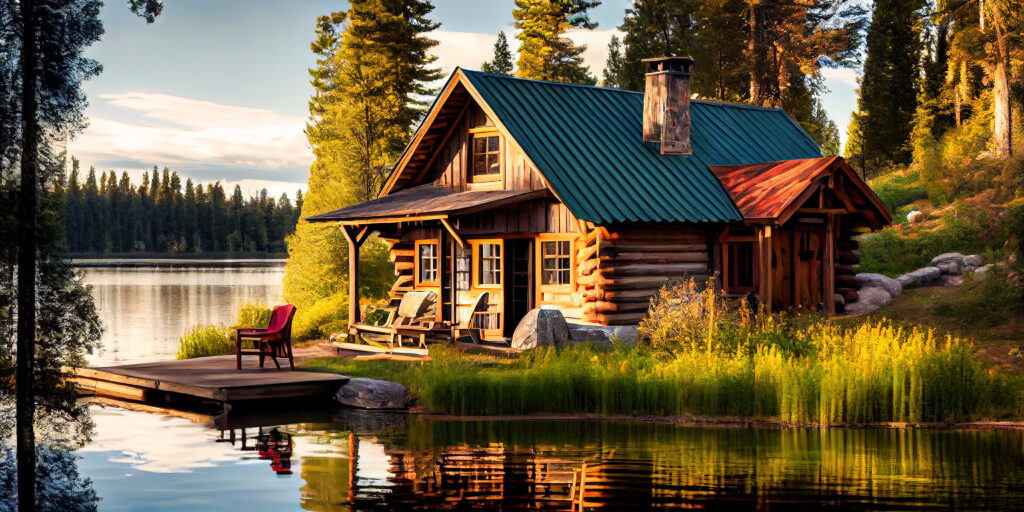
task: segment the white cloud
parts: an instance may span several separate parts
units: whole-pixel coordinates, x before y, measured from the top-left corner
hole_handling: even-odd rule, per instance
[[[859,87],[858,81],[859,77],[856,70],[848,68],[821,68],[821,74],[823,78],[829,81],[833,81],[842,83],[852,87]]]
[[[95,114],[90,117],[90,127],[69,145],[69,153],[78,156],[86,166],[95,165],[101,168],[135,168],[154,164],[169,167],[185,174],[190,170],[218,168],[249,170],[248,174],[257,180],[261,171],[287,171],[302,171],[295,181],[305,181],[304,173],[312,160],[312,154],[306,143],[304,129],[306,120],[300,117],[283,115],[271,110],[228,105],[163,94],[139,92],[99,95],[110,106],[127,110],[136,116],[153,122],[129,122]]]
[[[457,66],[475,70],[480,69],[482,63],[493,58],[493,46],[497,38],[497,34],[445,31],[430,32],[430,37],[438,41],[439,45],[434,50],[434,54],[438,56],[438,65],[446,76]],[[616,29],[605,30],[573,30],[566,35],[577,44],[584,44],[588,46],[583,55],[584,62],[595,76],[601,76],[607,56],[607,46],[613,34],[622,37],[623,33]],[[512,27],[505,27],[505,33],[513,54],[518,50],[519,42],[515,37]]]

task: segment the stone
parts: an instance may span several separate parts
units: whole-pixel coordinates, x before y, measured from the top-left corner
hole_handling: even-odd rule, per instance
[[[953,275],[945,274],[940,277],[939,283],[943,286],[957,286],[963,283],[964,278],[963,275]]]
[[[845,305],[845,313],[851,315],[856,315],[870,313],[880,308],[892,300],[892,296],[883,288],[878,286],[867,286],[858,290],[859,297],[857,301]]]
[[[995,268],[994,264],[989,263],[979,267],[974,270],[974,275],[981,278],[984,278],[990,275],[991,271]]]
[[[964,256],[962,262],[964,266],[969,268],[976,269],[984,266],[988,263],[983,256],[975,254],[973,255]]]
[[[364,378],[352,378],[335,392],[335,400],[343,405],[365,409],[403,409],[407,407],[406,397],[407,393],[405,386],[395,382]]]
[[[922,212],[918,210],[915,210],[908,212],[906,217],[908,224],[912,224],[914,223],[916,218],[922,214]]]
[[[588,324],[569,323],[570,340],[574,343],[582,344],[591,343],[598,346],[607,347],[611,347],[616,343],[635,344],[638,337],[637,329],[638,325],[630,325],[608,326]]]
[[[857,282],[862,286],[874,286],[883,288],[889,293],[891,297],[896,297],[900,295],[902,291],[902,285],[898,280],[876,273],[861,273],[856,275]]]
[[[943,275],[951,275],[956,276],[963,275],[962,260],[949,260],[940,262],[936,265],[940,270]]]
[[[922,286],[931,284],[938,279],[942,274],[941,270],[937,267],[923,267],[896,278],[903,288],[918,286]]]
[[[944,253],[934,257],[930,262],[929,266],[936,267],[941,263],[948,261],[957,261],[958,263],[963,261],[964,255],[960,253],[952,252],[950,253]]]
[[[566,346],[569,340],[569,329],[565,319],[560,311],[553,309],[533,309],[526,314],[517,326],[513,334],[511,348],[518,350],[527,350],[541,346],[548,346],[559,348]]]

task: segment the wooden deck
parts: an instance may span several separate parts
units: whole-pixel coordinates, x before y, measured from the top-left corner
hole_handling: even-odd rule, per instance
[[[264,399],[307,397],[331,394],[350,379],[342,375],[301,371],[278,370],[268,361],[269,368],[259,369],[255,358],[244,358],[242,371],[235,370],[235,355],[173,361],[78,369],[72,380],[85,393],[114,398],[143,401],[160,400],[170,393],[196,398],[227,402]]]

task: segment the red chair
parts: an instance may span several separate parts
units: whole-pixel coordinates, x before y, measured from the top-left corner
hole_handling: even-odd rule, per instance
[[[288,357],[290,369],[294,370],[294,366],[291,343],[291,325],[296,309],[292,303],[274,307],[267,328],[240,328],[236,330],[235,345],[237,370],[242,370],[241,361],[241,355],[260,355],[260,368],[264,367],[265,358],[269,356],[279,370],[280,368],[277,357]],[[243,341],[253,341],[253,350],[242,350]]]

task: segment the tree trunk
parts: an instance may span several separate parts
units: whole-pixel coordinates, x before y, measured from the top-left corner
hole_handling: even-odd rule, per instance
[[[36,207],[39,128],[36,115],[37,107],[37,54],[35,0],[21,0],[20,8],[23,26],[21,57],[23,134],[21,160],[20,237],[18,260],[16,386],[16,434],[18,489],[18,508],[20,512],[35,512],[35,471],[36,463],[34,425],[34,371],[36,246]]]
[[[1007,72],[1009,57],[1004,23],[998,6],[992,6],[994,21],[997,54],[992,79],[993,83],[994,105],[993,135],[994,149],[997,156],[1004,158],[1012,157],[1012,124],[1010,99]]]
[[[757,105],[761,97],[760,83],[757,71],[759,67],[757,64],[759,56],[758,54],[759,46],[757,42],[759,27],[757,21],[757,10],[756,1],[749,1],[749,23],[748,56],[751,62],[750,83],[750,103]]]

